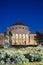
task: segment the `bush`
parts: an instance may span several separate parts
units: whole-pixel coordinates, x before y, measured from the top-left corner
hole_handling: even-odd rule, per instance
[[[31,62],[37,62],[35,61],[40,62],[41,60],[41,55],[40,57],[39,53],[31,52],[27,54],[25,54],[25,57]]]
[[[28,61],[25,57],[24,55],[18,53],[14,55],[14,59],[15,63],[20,63],[20,64],[24,62],[28,62]]]
[[[25,62],[26,63],[28,63],[28,59],[25,58],[25,56],[19,53],[12,54],[8,55],[9,54],[2,52],[4,53],[0,53],[0,60],[1,64],[5,64],[3,63],[7,64],[5,63],[9,64],[13,64],[16,63],[21,64]]]
[[[43,62],[43,54],[41,54],[41,62]]]

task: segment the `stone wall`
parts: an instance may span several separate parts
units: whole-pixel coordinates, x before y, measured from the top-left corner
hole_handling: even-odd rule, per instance
[[[0,34],[0,46],[3,46],[4,44],[4,33],[2,34]]]
[[[35,38],[36,34],[30,34],[30,45],[37,45],[37,41],[36,43]]]

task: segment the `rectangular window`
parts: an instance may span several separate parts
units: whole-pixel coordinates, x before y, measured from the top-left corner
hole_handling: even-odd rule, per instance
[[[16,34],[16,44],[18,44],[18,34]]]

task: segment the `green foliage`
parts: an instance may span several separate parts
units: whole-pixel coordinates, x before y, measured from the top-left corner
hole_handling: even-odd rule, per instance
[[[30,64],[32,62],[33,63],[34,62],[38,62],[38,63],[41,62],[43,63],[43,46],[38,46],[36,47],[32,47],[20,48],[14,48],[2,49],[1,47],[0,52],[0,63],[5,65],[6,64],[11,65],[9,64],[14,65],[12,64],[17,65],[26,65]],[[40,51],[39,52],[39,50],[40,50]],[[29,62],[30,62],[30,63],[29,63]],[[36,64],[37,65],[37,63]]]
[[[4,64],[5,63],[9,63],[7,64],[12,63],[16,63],[21,64],[25,62],[26,63],[28,63],[28,59],[26,59],[24,55],[17,53],[13,54],[15,55],[11,54],[13,55],[8,55],[8,53],[3,53],[5,52],[1,53],[0,54],[0,62]]]
[[[36,32],[35,41],[36,39],[37,43],[43,45],[42,42],[43,44],[43,34],[39,32]]]
[[[10,30],[8,29],[7,29],[5,34],[4,35],[4,47],[5,49],[10,47],[11,45],[11,38],[12,34]]]
[[[40,62],[41,60],[41,55],[40,57],[39,53],[35,53],[34,51],[32,52],[31,52],[27,54],[25,54],[25,57],[31,62],[37,62],[35,61]]]
[[[17,53],[19,54],[15,54],[14,57],[15,63],[19,63],[20,64],[24,62],[28,62],[28,58],[27,60],[24,55]]]

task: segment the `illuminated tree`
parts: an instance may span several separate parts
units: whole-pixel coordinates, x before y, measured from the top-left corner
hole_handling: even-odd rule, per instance
[[[10,47],[11,43],[11,39],[10,39],[12,35],[10,30],[8,29],[7,29],[4,35],[4,48],[6,48]]]

